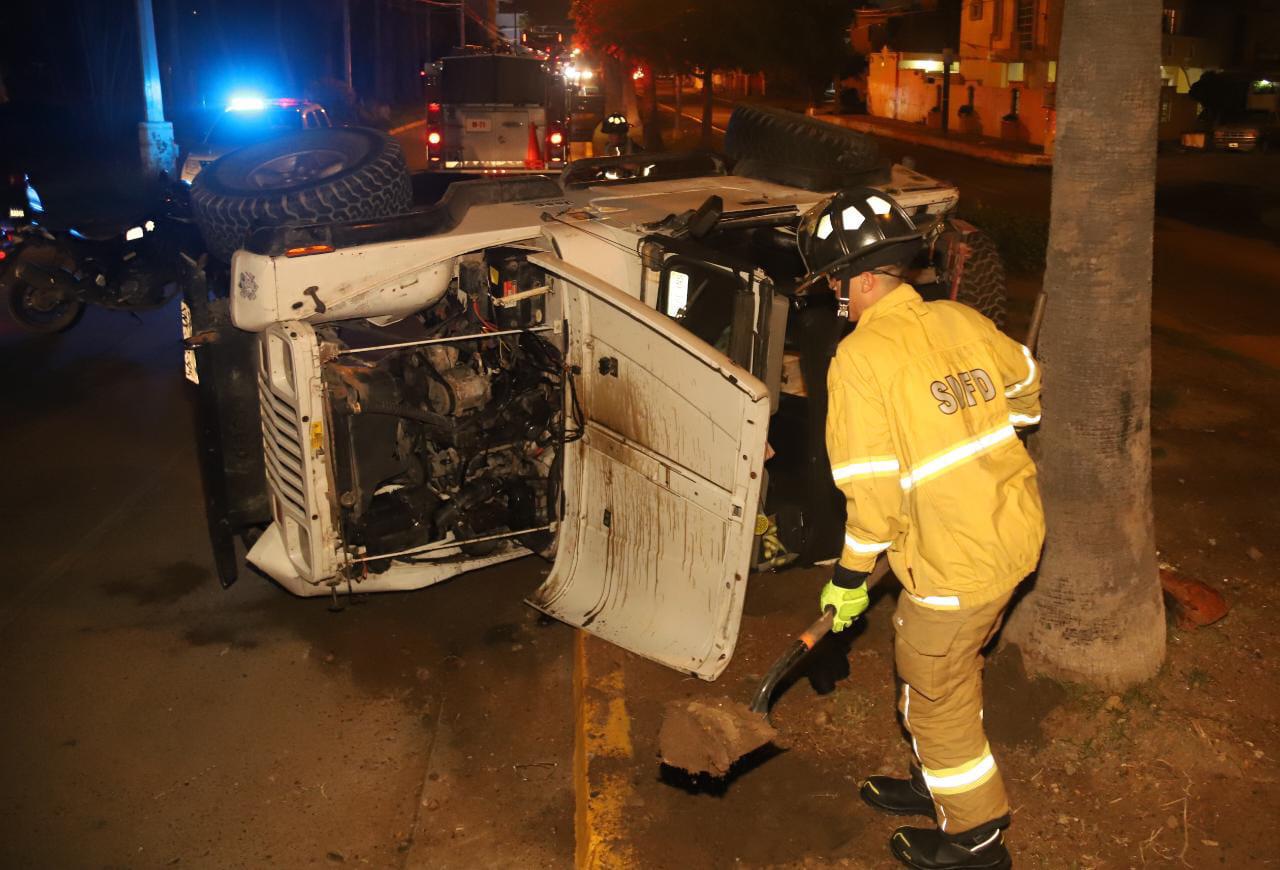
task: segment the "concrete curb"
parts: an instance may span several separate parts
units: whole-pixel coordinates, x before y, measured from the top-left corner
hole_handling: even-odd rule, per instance
[[[881,124],[868,120],[846,116],[812,115],[815,119],[837,126],[844,127],[868,134],[952,152],[1007,166],[1024,167],[1051,167],[1053,158],[1049,155],[1001,149],[981,142],[968,141],[961,139],[944,138],[930,133]]]

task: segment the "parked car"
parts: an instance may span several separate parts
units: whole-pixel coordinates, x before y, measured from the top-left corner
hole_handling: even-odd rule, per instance
[[[189,185],[203,168],[221,156],[231,151],[279,134],[305,129],[322,129],[334,126],[327,111],[317,103],[294,98],[264,99],[257,97],[238,97],[232,99],[199,145],[195,146],[184,160],[180,174],[181,181]]]
[[[1265,151],[1280,144],[1280,117],[1276,112],[1264,110],[1250,110],[1215,124],[1213,131],[1213,145],[1216,150],[1249,152],[1258,149]]]
[[[795,242],[800,217],[831,190],[872,184],[889,193],[928,231],[932,244],[912,279],[929,296],[961,299],[1002,320],[1005,278],[990,239],[952,217],[959,191],[909,168],[882,164],[872,139],[801,116],[761,107],[738,107],[727,128],[726,154],[639,154],[574,162],[558,179],[534,176],[456,181],[437,205],[405,213],[403,162],[396,142],[367,130],[369,151],[326,179],[277,191],[193,187],[193,208],[213,255],[230,265],[189,271],[187,292],[201,396],[205,491],[219,574],[225,584],[236,579],[235,535],[245,533],[250,563],[298,596],[419,589],[476,569],[536,553],[554,563],[546,582],[528,599],[531,606],[673,668],[712,680],[726,667],[736,644],[747,578],[755,565],[758,515],[771,513],[805,564],[837,555],[842,537],[842,501],[821,458],[825,403],[807,398],[822,391],[829,357],[844,328],[831,298],[800,295],[805,270]],[[333,216],[298,224],[280,218],[320,202]],[[385,209],[383,216],[348,219],[354,206]],[[266,142],[250,158],[226,157],[247,166],[271,154]],[[766,441],[780,454],[766,468]],[[316,148],[336,132],[310,134]],[[221,160],[206,173],[223,179]]]

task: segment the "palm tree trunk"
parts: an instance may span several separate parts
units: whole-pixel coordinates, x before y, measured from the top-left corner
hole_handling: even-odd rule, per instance
[[[663,149],[659,103],[657,91],[657,76],[654,68],[651,64],[648,68],[648,75],[645,80],[647,88],[646,94],[647,114],[644,131],[644,146],[646,151],[659,151]]]
[[[1044,370],[1044,423],[1034,443],[1046,513],[1047,539],[1037,579],[1024,600],[1013,610],[1004,640],[1018,644],[1030,669],[1117,689],[1152,677],[1160,667],[1165,653],[1165,621],[1154,546],[1150,444],[1151,295],[1157,124],[1160,4],[1155,0],[1074,0],[1066,6],[1061,44],[1057,106],[1057,142],[1052,183],[1050,240],[1045,281],[1048,300],[1039,351]]]
[[[610,55],[605,55],[602,62],[603,89],[606,113],[626,113],[627,107],[626,93],[630,87],[630,80],[624,76],[622,60]]]

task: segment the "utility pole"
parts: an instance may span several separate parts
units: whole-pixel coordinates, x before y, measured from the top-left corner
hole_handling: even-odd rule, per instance
[[[349,89],[353,88],[352,55],[352,46],[350,4],[351,0],[338,0],[341,4],[343,34],[342,38],[343,60],[343,74],[346,85]]]
[[[460,51],[465,49],[466,44],[466,0],[459,0],[458,6],[459,8],[459,41]]]
[[[147,176],[159,176],[162,172],[172,178],[176,168],[177,150],[174,140],[172,124],[164,120],[162,88],[159,68],[154,19],[151,0],[136,0],[142,80],[146,119],[138,124],[138,137],[143,168]]]

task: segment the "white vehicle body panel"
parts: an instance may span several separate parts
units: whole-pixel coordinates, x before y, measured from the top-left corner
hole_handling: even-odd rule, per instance
[[[521,172],[536,172],[544,170],[526,165],[531,130],[540,160],[546,157],[547,112],[545,107],[471,104],[453,105],[444,106],[441,149],[444,154],[443,167],[450,171],[467,170]]]
[[[564,486],[566,514],[561,521],[554,570],[529,603],[549,614],[662,664],[711,680],[726,666],[736,643],[749,565],[769,416],[769,397],[764,384],[674,323],[617,288],[550,255],[532,255],[529,260],[553,274],[570,328],[570,363],[581,367],[579,394],[586,421],[582,438],[566,445]]]
[[[232,321],[238,328],[257,333],[286,318],[318,323],[357,318],[379,318],[386,322],[412,314],[441,300],[454,274],[454,258],[465,253],[536,238],[542,230],[536,221],[538,212],[525,207],[519,210],[519,222],[507,221],[503,227],[489,227],[482,214],[472,221],[464,220],[458,231],[426,238],[339,249],[328,253],[295,257],[273,257],[240,250],[232,257]],[[514,210],[514,206],[495,206],[473,209],[473,213],[492,209]],[[535,223],[524,223],[531,213]]]
[[[712,194],[723,198],[726,212],[770,206],[792,206],[802,212],[821,199],[823,195],[749,178],[727,176],[590,188],[567,192],[562,201],[472,206],[451,231],[422,238],[340,249],[329,253],[288,258],[237,251],[232,260],[232,320],[238,328],[257,333],[282,320],[303,320],[316,323],[371,316],[388,323],[432,305],[442,297],[453,274],[452,259],[463,254],[538,237],[544,229],[543,213],[555,219],[561,257],[632,295],[640,296],[639,242],[649,231],[644,227],[680,211],[696,208]],[[896,165],[889,190],[909,212],[922,208],[932,216],[952,209],[959,196],[955,189]]]
[[[552,239],[561,259],[588,271],[600,281],[638,297],[640,282],[640,264],[637,233],[619,230],[597,221],[581,220],[562,220],[548,228],[546,234]]]
[[[664,665],[712,681],[726,667],[736,644],[760,498],[771,403],[767,386],[657,310],[656,273],[644,273],[639,248],[667,217],[698,207],[714,194],[724,201],[724,215],[779,207],[804,212],[825,195],[744,177],[724,176],[582,188],[547,201],[474,205],[440,234],[293,257],[236,252],[231,269],[231,314],[237,328],[261,333],[260,404],[274,521],[251,549],[249,560],[295,595],[328,595],[335,586],[366,592],[419,589],[472,570],[529,554],[512,539],[484,557],[469,556],[446,539],[412,562],[394,559],[385,571],[363,573],[361,559],[380,555],[344,551],[335,518],[339,515],[330,468],[330,425],[316,325],[362,318],[383,326],[432,306],[446,296],[462,257],[496,246],[515,245],[555,249],[527,259],[553,275],[547,295],[547,325],[568,324],[568,362],[579,367],[577,386],[585,420],[581,438],[564,444],[563,483],[565,514],[553,528],[556,558],[552,573],[528,602],[536,608]],[[885,189],[918,219],[954,209],[957,190],[897,165]]]

